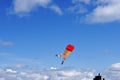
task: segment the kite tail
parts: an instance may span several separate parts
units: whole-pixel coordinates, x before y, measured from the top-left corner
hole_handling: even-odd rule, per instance
[[[61,54],[56,54],[57,58],[58,57],[64,56]]]
[[[64,59],[61,64],[62,66],[64,62]]]
[[[63,64],[66,59],[65,57],[61,64],[63,65]]]

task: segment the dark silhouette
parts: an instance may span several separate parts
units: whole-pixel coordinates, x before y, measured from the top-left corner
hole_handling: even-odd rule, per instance
[[[99,72],[98,76],[94,76],[96,77],[92,79],[95,80],[106,80],[103,78],[102,77]]]

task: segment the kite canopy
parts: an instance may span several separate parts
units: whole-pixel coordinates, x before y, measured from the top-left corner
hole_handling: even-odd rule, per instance
[[[64,62],[70,54],[74,49],[75,48],[72,44],[68,44],[66,47],[66,48],[64,52],[65,53],[55,55],[58,56],[63,57],[64,60],[63,60],[61,64],[65,63]]]
[[[68,44],[66,48],[66,50],[71,51],[71,53],[74,49],[74,46],[72,44]]]

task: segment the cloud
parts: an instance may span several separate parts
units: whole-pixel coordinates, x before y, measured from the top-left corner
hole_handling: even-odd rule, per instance
[[[15,64],[13,65],[12,66],[13,69],[17,69],[24,68],[26,66],[22,64]]]
[[[89,11],[88,10],[86,7],[86,5],[90,4],[90,0],[72,0],[72,6],[71,6],[66,10],[74,14],[78,14],[77,15],[79,14],[83,14]]]
[[[54,67],[50,67],[51,71],[53,69],[54,70],[58,69]]]
[[[84,14],[84,18],[81,19],[85,22],[94,23],[105,23],[117,21],[120,21],[120,17],[119,13],[120,15],[120,9],[119,11],[120,5],[120,0],[92,0],[94,1],[86,0],[72,0],[72,3],[75,5],[71,7],[72,11],[78,14],[78,12],[84,12],[83,11],[85,12],[83,13],[82,14],[83,16]],[[81,16],[81,14],[82,13],[79,13],[79,16]]]
[[[62,13],[61,9],[59,9],[61,8],[56,5],[53,5],[55,4],[51,1],[53,0],[13,0],[13,4],[12,7],[11,12],[20,16],[23,16],[39,8],[50,9],[57,13],[61,15]]]
[[[6,69],[6,72],[9,73],[16,73],[18,72],[11,69]]]
[[[116,64],[112,64],[105,72],[105,76],[107,79],[108,80],[120,80],[120,63],[114,63]]]
[[[120,70],[120,63],[115,63],[117,64],[113,64],[112,63],[111,68],[114,69]]]
[[[68,8],[67,11],[68,11],[74,14],[83,14],[87,12],[88,10],[81,4],[77,4],[79,5],[75,5],[73,6]]]
[[[89,13],[91,14],[86,15],[86,19],[87,21],[91,21],[93,23],[103,23],[116,21],[120,21],[120,14],[119,16],[120,12],[119,10],[120,6],[120,0],[109,0],[103,1],[103,0],[99,3],[101,4],[97,6],[93,11],[94,12]]]
[[[61,8],[56,5],[51,5],[50,8],[51,9],[60,15],[62,15],[63,14]]]
[[[17,80],[92,80],[93,76],[94,78],[94,73],[91,69],[91,71],[87,71],[86,69],[86,71],[72,70],[68,70],[54,69],[50,69],[44,70],[40,71],[42,70],[34,71],[32,69],[32,71],[29,69],[25,69],[28,71],[17,71],[9,68],[7,69],[0,69],[0,71],[1,79],[6,80],[14,80],[12,79]]]
[[[13,46],[13,43],[9,41],[6,41],[0,40],[0,46]]]
[[[14,0],[14,6],[13,4],[14,8],[14,12],[17,13],[25,13],[29,12],[37,6],[46,7],[47,7],[47,5],[52,1],[50,0]]]
[[[36,69],[34,70],[30,68],[26,67],[22,67],[20,68],[24,68],[20,70],[15,68],[15,69],[13,68],[14,66],[12,68],[8,67],[9,68],[0,68],[0,80],[91,80],[97,75],[95,70],[90,69],[82,70],[75,69],[73,68],[74,69],[63,68],[65,69],[61,68],[63,69],[52,67],[51,67],[48,69],[43,69],[41,70],[37,68],[37,71]],[[114,64],[113,64],[104,71],[103,72],[102,76],[107,80],[119,80],[120,78],[120,63],[116,63]]]
[[[80,21],[84,22],[93,23],[105,23],[117,21],[120,21],[120,9],[119,11],[120,5],[120,0],[71,0],[72,4],[71,5],[70,3],[68,8],[62,7],[64,8],[64,13],[61,7],[57,5],[60,5],[58,4],[57,4],[53,1],[55,0],[13,0],[12,10],[11,8],[12,13],[17,14],[15,15],[23,16],[30,13],[31,12],[37,9],[40,10],[41,8],[48,9],[49,9],[55,12],[59,15],[61,15],[67,12],[65,12],[65,11],[70,12],[75,15],[80,17]]]

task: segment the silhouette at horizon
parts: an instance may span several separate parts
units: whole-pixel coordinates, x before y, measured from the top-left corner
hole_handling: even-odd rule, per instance
[[[96,75],[94,79],[93,77],[93,80],[105,80],[105,78],[103,78],[100,74],[100,72],[97,77]]]

